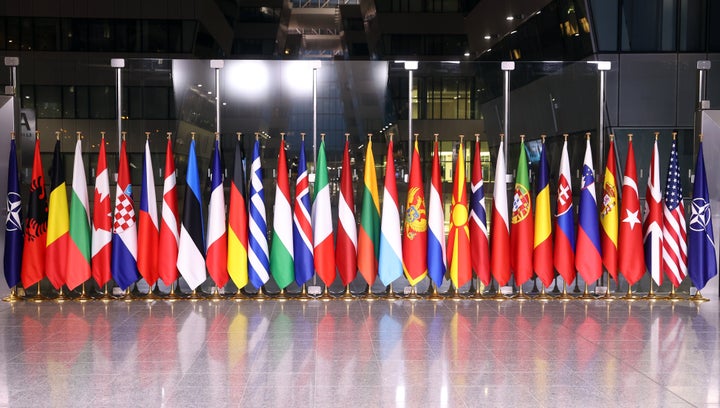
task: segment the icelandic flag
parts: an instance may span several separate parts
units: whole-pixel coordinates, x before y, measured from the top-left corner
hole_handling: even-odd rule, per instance
[[[712,222],[712,214],[709,199],[708,187],[704,163],[703,144],[701,139],[698,149],[698,154],[695,171],[694,185],[688,236],[688,273],[693,283],[698,290],[703,289],[709,280],[718,274]]]
[[[23,230],[21,204],[21,199],[19,187],[20,183],[16,153],[15,140],[14,135],[11,141],[10,152],[8,166],[7,203],[7,212],[5,236],[4,256],[3,261],[5,278],[9,288],[17,286],[20,280],[23,244]]]
[[[202,203],[197,161],[195,150],[195,141],[193,137],[190,145],[186,178],[186,187],[184,199],[183,212],[179,240],[177,267],[180,273],[193,291],[206,280],[205,258],[204,226],[202,212]]]
[[[137,267],[137,230],[128,162],[126,152],[126,142],[123,138],[121,146],[115,204],[112,246],[111,268],[113,279],[123,291],[139,279],[139,273]]]

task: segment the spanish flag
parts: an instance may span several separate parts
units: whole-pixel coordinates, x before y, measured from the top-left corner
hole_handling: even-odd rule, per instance
[[[609,274],[617,281],[618,253],[618,197],[615,154],[614,143],[614,138],[610,134],[610,141],[606,164],[603,187],[603,192],[600,215],[601,231],[601,250],[603,263]]]
[[[58,290],[66,281],[67,254],[69,235],[69,217],[66,186],[64,171],[64,165],[60,151],[60,141],[58,136],[55,146],[52,166],[50,170],[51,176],[51,189],[48,207],[48,224],[46,248],[46,269],[48,278],[53,286]]]
[[[468,282],[472,277],[470,253],[469,228],[468,223],[468,203],[466,187],[465,170],[465,156],[462,138],[458,148],[454,180],[452,193],[451,222],[448,238],[447,256],[448,260],[450,278],[455,288],[458,289]]]
[[[405,210],[405,219],[402,246],[404,272],[409,282],[413,286],[420,282],[427,274],[427,242],[428,238],[427,231],[427,218],[422,173],[417,139],[415,140],[409,179],[408,192]]]

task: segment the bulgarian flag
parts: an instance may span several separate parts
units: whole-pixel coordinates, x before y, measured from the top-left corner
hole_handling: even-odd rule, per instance
[[[423,182],[417,138],[414,144],[411,167],[409,177],[408,193],[406,202],[404,231],[402,245],[403,263],[405,275],[409,282],[413,286],[420,282],[427,274],[427,243],[428,239],[427,226],[427,217]]]
[[[287,159],[286,161],[284,135],[280,143],[278,160],[273,225],[273,236],[270,251],[270,270],[279,288],[283,289],[293,282],[294,278],[293,235],[293,227],[292,208],[290,204],[290,190],[288,176]],[[332,235],[330,238],[330,244],[332,244]]]
[[[364,171],[364,187],[361,214],[360,229],[358,235],[358,269],[367,283],[372,286],[377,276],[379,251],[380,219],[380,212],[379,197],[377,183],[377,179],[371,139],[369,139],[366,151],[366,155]]]
[[[521,140],[513,202],[512,221],[510,233],[511,268],[515,274],[515,284],[521,285],[532,278],[533,271],[532,258],[534,243],[534,227],[532,207],[532,199],[530,195],[529,179],[524,140],[523,136]]]
[[[72,191],[69,218],[69,226],[70,242],[68,246],[67,261],[68,274],[67,279],[67,285],[70,291],[91,278],[91,243],[88,196],[85,172],[82,156],[82,145],[79,135],[76,144],[73,170]]]
[[[334,256],[334,242],[329,184],[326,159],[324,137],[323,138],[317,155],[315,186],[312,208],[313,239],[314,245],[314,263],[317,274],[322,280],[326,286],[330,286],[334,281],[336,273],[336,268]]]
[[[64,165],[60,151],[60,141],[58,135],[55,146],[52,166],[50,170],[51,176],[51,189],[48,207],[48,222],[46,251],[46,270],[48,279],[55,288],[59,289],[67,281],[67,273],[69,230],[69,219],[67,197],[64,169]]]
[[[472,278],[468,218],[468,208],[467,189],[465,175],[465,157],[462,138],[458,150],[452,194],[451,224],[448,239],[447,251],[448,267],[450,278],[455,288],[458,289],[466,283]]]

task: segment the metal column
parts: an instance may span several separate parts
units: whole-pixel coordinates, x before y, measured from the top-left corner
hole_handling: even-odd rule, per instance
[[[125,59],[119,58],[112,58],[111,61],[111,66],[116,69],[116,86],[117,108],[117,127],[118,153],[120,152],[122,139],[122,70],[125,65]]]

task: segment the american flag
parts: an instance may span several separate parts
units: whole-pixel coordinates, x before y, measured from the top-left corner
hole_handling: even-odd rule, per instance
[[[665,195],[663,206],[664,217],[663,228],[663,254],[665,274],[676,288],[687,275],[687,240],[685,216],[682,188],[680,181],[680,172],[677,149],[677,141],[673,140],[671,153],[668,168]]]

